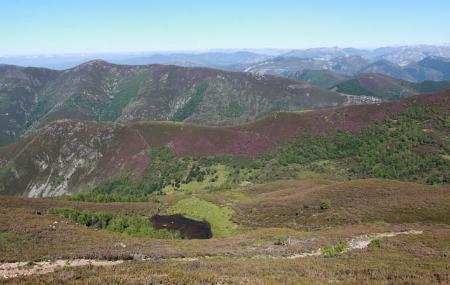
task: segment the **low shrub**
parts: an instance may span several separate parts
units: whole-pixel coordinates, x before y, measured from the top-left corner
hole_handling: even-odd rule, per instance
[[[49,208],[48,213],[62,216],[71,220],[76,223],[90,227],[95,227],[101,229],[105,229],[110,231],[129,235],[130,236],[138,236],[155,238],[160,239],[176,239],[180,238],[180,234],[177,232],[173,232],[163,229],[159,230],[154,228],[149,218],[141,215],[115,214],[104,212],[91,213],[93,212],[86,210],[81,211],[71,208]]]
[[[383,243],[382,240],[376,239],[374,240],[372,240],[370,244],[370,247],[373,248],[382,248]]]
[[[341,255],[349,246],[348,243],[344,242],[340,242],[334,246],[326,246],[322,248],[321,247],[321,252],[324,257],[333,257]]]
[[[322,199],[320,202],[320,209],[323,210],[330,209],[331,207],[331,201],[328,199]]]

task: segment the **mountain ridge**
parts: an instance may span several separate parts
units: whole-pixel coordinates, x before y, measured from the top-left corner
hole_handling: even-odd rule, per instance
[[[416,83],[395,78],[379,73],[360,73],[346,80],[342,80],[338,83],[330,88],[332,90],[343,93],[355,95],[371,96],[374,97],[379,98],[385,101],[399,100],[409,96],[427,92],[434,92],[450,88],[450,81],[424,81],[420,83]]]
[[[264,75],[225,71],[203,67],[188,68],[171,65],[119,65],[99,60],[94,60],[70,69],[58,71],[44,69],[7,66],[0,68],[0,104],[0,113],[5,115],[0,118],[0,126],[2,130],[0,137],[0,144],[10,143],[18,139],[24,132],[60,118],[107,121],[158,120],[179,120],[208,125],[232,125],[250,121],[269,113],[281,110],[289,111],[339,106],[352,103],[351,98],[329,90],[325,90],[301,81]]]
[[[54,122],[40,129],[34,131],[17,143],[0,148],[0,159],[2,168],[0,172],[1,192],[9,194],[13,193],[31,196],[43,195],[48,196],[60,195],[72,192],[85,191],[112,177],[128,174],[138,178],[152,161],[148,154],[151,149],[167,146],[178,156],[195,156],[199,157],[223,155],[237,155],[252,156],[270,151],[278,144],[289,141],[298,135],[303,133],[315,136],[335,133],[339,130],[355,133],[375,122],[382,122],[385,118],[398,114],[410,106],[418,106],[431,105],[446,112],[450,109],[450,89],[444,92],[413,96],[402,101],[367,105],[360,105],[298,113],[275,113],[265,118],[239,126],[225,127],[212,127],[170,122],[139,122],[123,124],[108,122],[99,122],[64,120]]]

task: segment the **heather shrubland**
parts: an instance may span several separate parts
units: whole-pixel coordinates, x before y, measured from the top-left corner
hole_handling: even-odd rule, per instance
[[[195,157],[177,157],[169,147],[154,148],[150,153],[151,162],[146,169],[143,178],[136,180],[125,177],[116,177],[99,185],[92,191],[87,193],[81,192],[68,197],[68,200],[98,202],[129,202],[148,201],[169,191],[218,191],[238,187],[244,183],[260,183],[282,179],[291,179],[309,177],[344,180],[358,178],[378,178],[411,181],[427,184],[437,184],[448,183],[450,178],[450,160],[447,158],[450,148],[445,139],[447,127],[448,114],[436,115],[432,107],[411,107],[395,117],[389,118],[380,123],[373,123],[356,134],[339,130],[333,135],[321,135],[301,134],[291,142],[279,145],[274,151],[254,157],[237,156]]]

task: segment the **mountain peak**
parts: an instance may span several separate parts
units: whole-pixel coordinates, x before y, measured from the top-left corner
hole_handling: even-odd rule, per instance
[[[108,67],[113,66],[113,64],[104,60],[98,59],[94,59],[81,64],[76,67],[77,68],[92,67],[96,68],[97,67]]]

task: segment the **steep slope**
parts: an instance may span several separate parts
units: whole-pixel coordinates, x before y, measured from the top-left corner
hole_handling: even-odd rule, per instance
[[[442,81],[432,81],[429,80],[418,83],[411,83],[412,88],[418,92],[419,93],[428,93],[435,92],[448,89],[450,88],[450,80]]]
[[[438,57],[427,57],[417,62],[413,62],[405,66],[401,66],[384,59],[375,62],[361,69],[358,73],[378,73],[390,76],[399,79],[415,82],[420,82],[430,80],[437,81],[450,80],[450,61],[448,58]]]
[[[317,86],[324,88],[330,88],[350,78],[349,77],[329,70],[312,70],[308,69],[306,70],[297,72],[290,77],[297,80],[304,81]],[[352,93],[347,93],[350,94]]]
[[[388,47],[378,48],[370,52],[370,57],[377,59],[384,59],[404,67],[408,65],[422,60],[428,57],[432,56],[445,57],[450,57],[450,47],[446,46],[420,45],[416,45],[412,46]]]
[[[379,74],[363,73],[357,75],[351,79],[342,82],[331,88],[333,90],[343,93],[357,95],[371,96],[386,100],[398,100],[418,93],[413,88],[410,82],[397,79],[385,75]]]
[[[289,53],[283,55],[275,58],[270,58],[260,62],[235,67],[236,70],[240,70],[287,77],[296,78],[306,70],[329,70],[340,74],[352,76],[361,73],[377,73],[386,75],[397,79],[415,82],[420,82],[430,80],[437,81],[450,80],[450,61],[448,57],[431,56],[425,57],[425,53],[412,49],[410,54],[401,59],[401,55],[396,53],[395,48],[391,57],[399,59],[393,62],[388,60],[390,56],[384,54],[380,50],[381,56],[375,51],[373,51],[374,55],[367,54],[364,58],[360,55],[349,55],[331,58],[326,56],[322,57],[305,58],[294,56]],[[394,63],[401,60],[402,65]],[[419,61],[412,61],[412,58],[417,58]],[[390,49],[383,51],[388,53]]]
[[[413,63],[405,67],[404,69],[415,78],[416,81],[432,80],[436,81],[443,80],[450,80],[450,59],[441,57],[428,57],[416,63]]]
[[[379,60],[363,68],[358,72],[361,73],[378,73],[390,76],[391,77],[403,80],[411,81],[415,81],[415,78],[406,71],[401,67],[389,61],[385,60]]]
[[[347,97],[337,93],[319,88],[300,81],[263,75],[224,71],[206,68],[190,68],[174,66],[154,65],[133,66],[112,64],[102,61],[92,61],[71,69],[60,71],[41,69],[27,69],[11,66],[0,67],[0,123],[1,129],[0,146],[16,140],[27,131],[34,129],[54,120],[65,118],[104,121],[169,120],[193,122],[208,125],[232,125],[249,121],[271,112],[283,110],[288,111],[332,107],[350,104]]]
[[[318,88],[303,82],[269,76],[244,73],[227,72],[204,68],[189,69],[171,66],[160,66],[152,74],[152,78],[141,87],[141,92],[125,109],[119,120],[123,121],[149,119],[185,121],[208,125],[231,125],[250,121],[272,111],[287,110],[311,109],[342,105],[347,103],[347,99],[339,94]],[[156,98],[151,94],[159,94]]]
[[[385,100],[399,100],[412,95],[428,92],[433,92],[450,88],[450,81],[426,81],[419,83],[413,83],[411,82],[393,78],[386,75],[381,74],[361,73],[348,80],[339,83],[332,87],[331,90],[347,94],[367,96],[371,96]]]
[[[28,196],[49,195],[64,195],[68,190],[77,191],[88,189],[113,175],[132,170],[134,175],[138,176],[148,162],[148,157],[144,152],[148,145],[138,132],[130,128],[117,124],[110,123],[80,122],[64,120],[53,123],[40,129],[35,133],[15,144],[6,146],[2,155],[2,162],[8,161],[2,170],[0,176],[3,181],[2,192],[8,194],[26,192]]]
[[[375,122],[381,122],[387,117],[398,114],[409,107],[432,106],[437,114],[447,114],[441,119],[447,124],[450,107],[450,90],[445,92],[411,97],[401,102],[384,103],[371,105],[350,106],[341,108],[297,113],[277,113],[252,123],[233,127],[208,127],[188,124],[164,122],[139,122],[124,125],[104,122],[80,122],[67,120],[57,121],[41,129],[35,131],[17,143],[0,148],[0,160],[2,164],[0,171],[0,191],[4,194],[14,194],[31,196],[46,195],[52,196],[88,190],[111,177],[131,173],[133,177],[140,177],[152,159],[148,152],[158,147],[167,146],[178,156],[208,156],[229,154],[238,155],[255,155],[270,151],[276,145],[284,141],[288,141],[301,134],[319,135],[324,134],[334,134],[338,129],[355,133]],[[438,138],[445,141],[449,138]]]
[[[430,68],[436,70],[440,72],[444,78],[450,78],[450,58],[440,57],[428,57],[418,62],[418,65],[425,68]]]
[[[30,120],[35,117],[39,116],[41,107],[40,100],[40,91],[48,81],[53,80],[58,76],[58,72],[50,70],[37,68],[22,68],[4,65],[0,65],[0,145],[14,142],[19,138],[24,128],[28,126]]]
[[[370,61],[358,55],[355,55],[351,56],[346,56],[334,58],[330,60],[332,65],[331,69],[335,72],[342,74],[349,75],[353,75],[366,66],[370,63]]]

